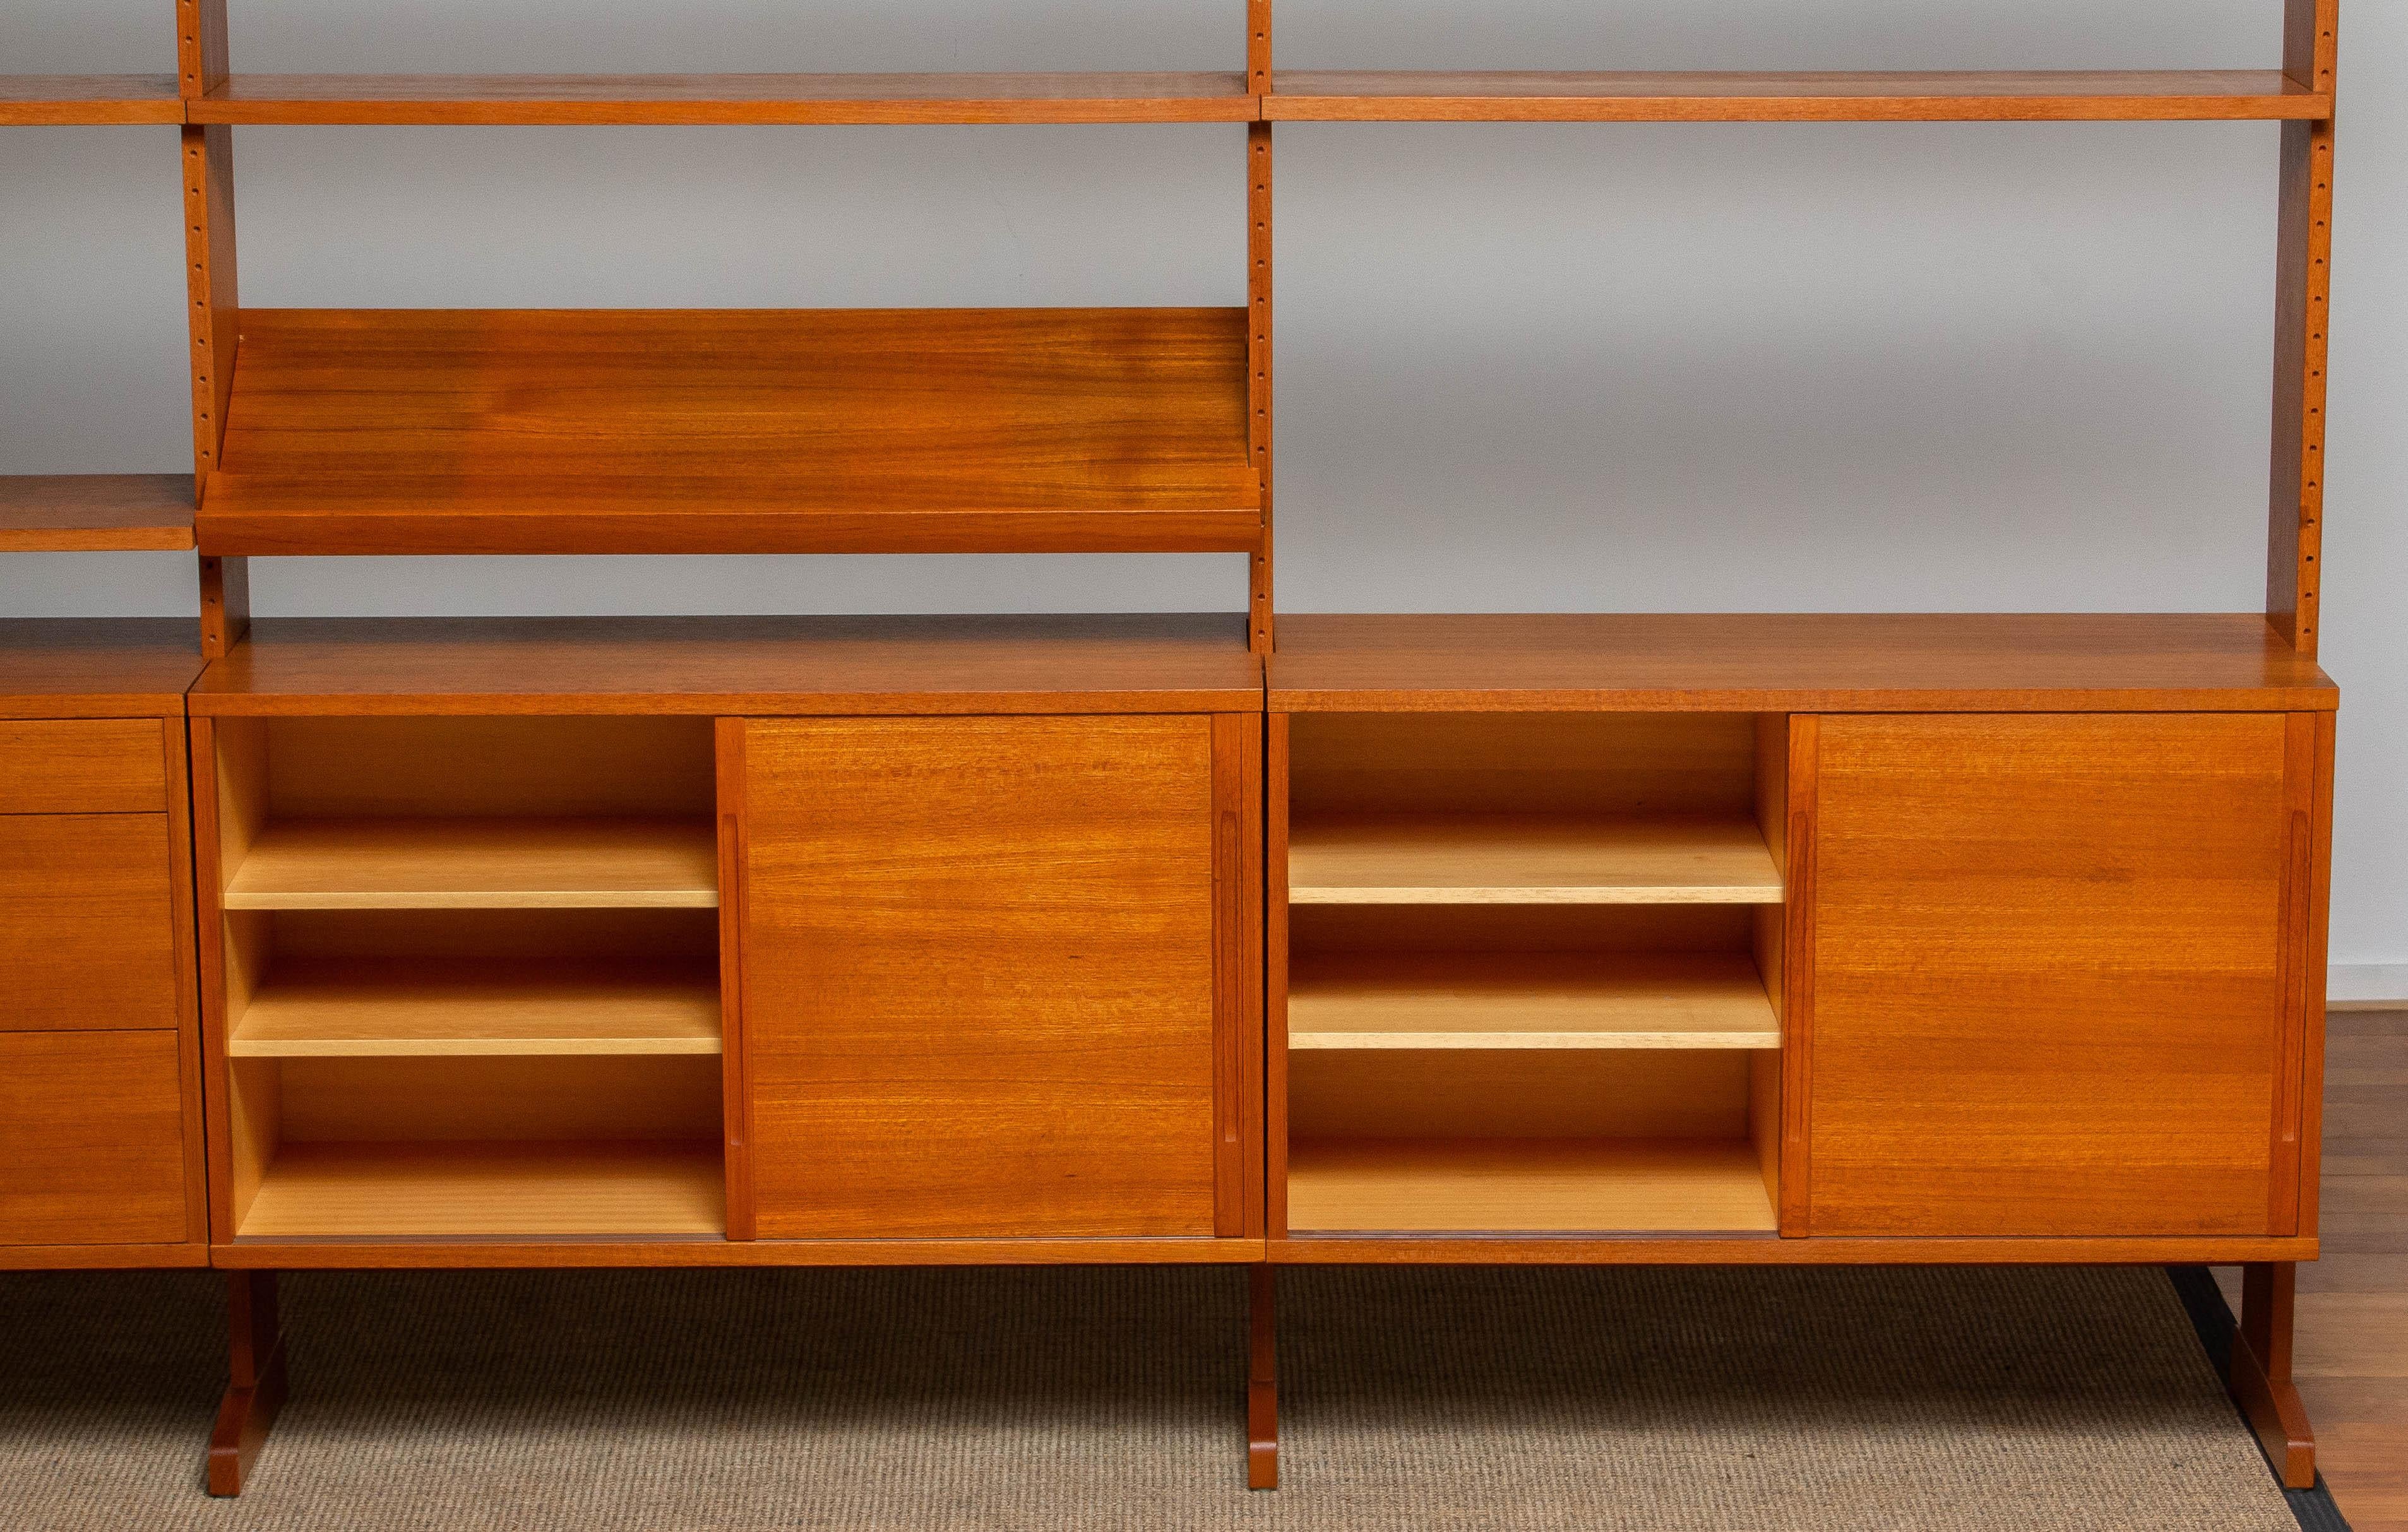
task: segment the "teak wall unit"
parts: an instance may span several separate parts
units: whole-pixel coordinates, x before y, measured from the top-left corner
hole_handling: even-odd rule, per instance
[[[178,77],[0,77],[0,125],[161,124],[181,133],[196,477],[0,478],[0,551],[195,549],[202,621],[0,623],[0,950],[20,980],[0,1006],[0,1266],[218,1266],[232,1273],[232,1383],[210,1451],[211,1489],[236,1494],[284,1394],[273,1273],[300,1267],[1186,1261],[1250,1267],[1249,1482],[1277,1483],[1275,1268],[1308,1262],[2215,1262],[2249,1268],[2231,1381],[2286,1483],[2311,1482],[2314,1446],[2288,1376],[2294,1263],[2315,1258],[2335,691],[2316,666],[2336,4],[2286,0],[2280,70],[1735,74],[1273,72],[1268,0],[1245,5],[1243,69],[1221,74],[277,77],[233,73],[226,0],[178,0]],[[1272,628],[1272,154],[1276,122],[2026,122],[2257,121],[2279,124],[2281,188],[2267,613],[2241,615],[1291,617]],[[1244,123],[1247,303],[1225,309],[699,312],[244,310],[236,276],[234,129],[251,123]],[[247,559],[281,553],[1244,551],[1246,610],[1219,617],[251,622]]]

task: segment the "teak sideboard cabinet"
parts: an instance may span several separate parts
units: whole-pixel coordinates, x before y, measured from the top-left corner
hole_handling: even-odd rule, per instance
[[[238,1494],[286,1391],[274,1274],[298,1268],[1199,1262],[1249,1268],[1248,1482],[1277,1484],[1276,1269],[1306,1263],[2221,1263],[2247,1267],[2230,1382],[2286,1483],[2313,1482],[2314,1444],[2288,1376],[2295,1263],[2315,1259],[2336,692],[2317,665],[2337,5],[2283,0],[2280,68],[2220,71],[1734,74],[1273,71],[1268,0],[1233,4],[1228,73],[423,77],[236,73],[225,0],[178,0],[176,77],[0,77],[0,126],[154,125],[183,167],[194,476],[0,476],[0,551],[193,551],[201,621],[0,622],[0,1267],[217,1267],[230,1273],[231,1382],[210,1447],[210,1488]],[[1278,122],[2258,122],[2280,139],[2267,606],[2249,614],[1312,616],[1273,611],[1273,141]],[[235,267],[235,132],[243,125],[1183,123],[1228,134],[1247,236],[1242,305],[1202,308],[566,312],[244,308]],[[286,554],[878,552],[1241,553],[1243,609],[1201,616],[251,621],[248,560]]]

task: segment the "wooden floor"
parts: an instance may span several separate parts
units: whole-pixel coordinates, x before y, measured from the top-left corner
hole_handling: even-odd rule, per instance
[[[2408,1532],[2408,1011],[2336,1013],[2329,1018],[2322,1224],[2324,1259],[2300,1270],[2295,1372],[2319,1444],[2319,1465],[2344,1515],[2358,1532]]]

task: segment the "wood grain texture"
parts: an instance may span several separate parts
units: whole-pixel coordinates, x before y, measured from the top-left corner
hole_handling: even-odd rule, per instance
[[[2317,653],[2321,626],[2320,606],[2334,168],[2334,123],[2329,111],[2317,121],[2286,123],[2281,143],[2268,566],[2268,612],[2272,624],[2309,659]],[[2338,0],[2286,0],[2285,68],[2294,83],[2330,94],[2336,88]]]
[[[41,815],[0,815],[0,1031],[81,1030],[112,1032],[178,1028],[183,1015],[175,865],[168,820],[165,814]]]
[[[1293,724],[1292,796],[1297,818],[1365,813],[1556,814],[1592,817],[1744,817],[1754,813],[1756,719],[1745,713],[1317,713],[1297,714]]]
[[[1290,1132],[1295,1138],[1745,1139],[1749,1125],[1750,1054],[1741,1051],[1673,1049],[1545,1051],[1427,1049],[1351,1051],[1291,1050],[1288,1060]]]
[[[1555,1265],[1712,1266],[2014,1265],[2158,1265],[2233,1263],[2253,1260],[2314,1261],[2316,1240],[2229,1237],[2214,1238],[1790,1238],[1763,1234],[1712,1237],[1634,1233],[1616,1238],[1489,1235],[1326,1236],[1269,1240],[1268,1258],[1277,1264],[1551,1266]]]
[[[2339,695],[2327,677],[2254,614],[1929,614],[1285,616],[1270,672],[1270,708],[1282,711],[2104,711],[2333,710]]]
[[[744,1026],[757,1231],[763,1238],[1212,1236],[1216,1229],[1215,800],[1211,722],[1199,718],[752,721],[746,737]]]
[[[833,125],[1239,122],[1254,121],[1258,107],[1243,75],[1236,73],[1089,72],[1082,73],[292,75],[236,74],[189,107],[192,122],[241,124],[829,124]]]
[[[1584,820],[1556,817],[1386,816],[1329,817],[1291,824],[1289,847],[1290,904],[1779,904],[1783,897],[1782,882],[1753,820]]]
[[[1286,1170],[1291,1134],[1290,1067],[1292,1028],[1290,988],[1297,944],[1288,893],[1289,841],[1292,817],[1293,717],[1273,713],[1265,718],[1265,991],[1264,1110],[1265,1134],[1265,1225],[1268,1238],[1282,1238],[1286,1235]]]
[[[718,988],[707,968],[625,962],[494,960],[432,963],[423,958],[278,960],[234,1024],[229,1051],[235,1057],[512,1055],[717,1054],[721,1050]]]
[[[1811,1228],[1815,1235],[2150,1236],[2289,1233],[2271,1225],[2272,1148],[2283,1061],[2284,886],[2291,853],[2284,718],[2200,716],[1822,718],[1815,814],[1810,1095]]]
[[[1223,1238],[1261,1237],[1263,1229],[1264,923],[1263,860],[1264,722],[1259,714],[1216,714],[1211,719],[1213,783],[1215,926],[1213,931],[1216,1156],[1215,1234]]]
[[[179,551],[194,547],[193,480],[183,475],[94,475],[61,476],[0,475],[0,552],[65,551]]]
[[[1248,1421],[1248,1487],[1253,1490],[1275,1490],[1279,1485],[1278,1357],[1276,1339],[1276,1268],[1267,1264],[1255,1266],[1249,1274]]]
[[[612,1238],[561,1236],[500,1239],[359,1237],[351,1239],[250,1239],[209,1247],[211,1262],[226,1269],[313,1270],[426,1269],[595,1269],[676,1267],[719,1268],[904,1267],[1032,1267],[1079,1265],[1246,1265],[1263,1261],[1267,1246],[1263,1240],[1170,1238],[1121,1239],[875,1239],[736,1241],[693,1235]]]
[[[1277,72],[1263,114],[1272,121],[1600,122],[2000,122],[2022,121],[2314,120],[2331,116],[2332,97],[2273,70],[2236,71],[1674,72],[1289,71]]]
[[[715,800],[721,900],[716,931],[720,972],[719,1017],[722,1038],[723,1133],[725,1159],[726,1237],[731,1240],[747,1241],[757,1238],[751,1125],[752,1096],[745,1064],[743,952],[746,860],[742,811],[747,795],[746,720],[722,717],[713,723]]]
[[[223,462],[197,517],[201,551],[209,554],[967,551],[1251,551],[1262,540],[1260,481],[1247,456],[1245,313],[1236,308],[775,311],[254,310],[244,313]]]
[[[1289,1224],[1298,1230],[1327,1233],[1449,1231],[1512,1233],[1772,1231],[1776,1224],[1753,1148],[1743,1140],[1364,1140],[1307,1138],[1290,1146]]]
[[[0,718],[157,717],[182,713],[184,693],[200,675],[205,663],[192,622],[175,619],[0,619]]]
[[[171,1244],[38,1245],[0,1244],[0,1271],[136,1270],[198,1269],[210,1266],[208,1244],[194,1241]]]
[[[0,74],[0,126],[180,124],[184,116],[175,77],[151,75],[50,75]]]
[[[188,1210],[179,1038],[173,1031],[94,1031],[91,1032],[0,1032],[0,1245],[169,1244],[194,1238]]]
[[[1779,1024],[1756,964],[1744,954],[1431,953],[1417,949],[1382,955],[1354,953],[1311,957],[1297,963],[1288,981],[1289,1048],[1299,1050],[1421,1049],[1543,1050],[1651,1048],[1779,1049]]]
[[[58,813],[165,813],[167,808],[167,781],[163,723],[156,720],[0,722],[0,815]]]
[[[716,1140],[721,1132],[723,1097],[719,1059],[705,1055],[640,1056],[580,1054],[543,1056],[322,1056],[235,1061],[241,1077],[273,1072],[274,1154],[299,1143],[358,1143]]]
[[[1788,892],[1777,941],[1768,933],[1767,946],[1781,951],[1784,1045],[1782,1057],[1779,1200],[1784,1238],[1798,1238],[1810,1233],[1812,1219],[1812,1125],[1815,953],[1817,950],[1818,773],[1821,718],[1806,715],[1790,717],[1784,741],[1767,741],[1774,750],[1785,743],[1787,757],[1782,771],[1786,837],[1781,862]]]
[[[244,1238],[717,1235],[723,1227],[721,1148],[717,1143],[612,1141],[579,1142],[288,1144],[278,1154],[240,1230]]]
[[[211,666],[190,699],[194,713],[210,715],[671,713],[702,716],[1257,711],[1262,704],[1262,662],[1248,652],[1242,617],[1134,614],[1096,616],[267,620],[226,660]]]
[[[228,909],[663,909],[715,908],[718,902],[716,861],[710,821],[655,820],[297,820],[269,823],[235,868],[224,889],[223,907]]]

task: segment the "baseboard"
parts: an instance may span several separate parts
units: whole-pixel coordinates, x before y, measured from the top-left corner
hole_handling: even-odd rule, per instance
[[[2371,965],[2332,965],[2329,971],[2328,1007],[2334,1009],[2408,1009],[2408,964]]]

